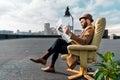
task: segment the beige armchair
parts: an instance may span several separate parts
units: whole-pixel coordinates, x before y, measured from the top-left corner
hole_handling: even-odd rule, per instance
[[[72,80],[79,77],[83,76],[89,80],[94,80],[93,78],[89,76],[89,74],[93,74],[93,72],[87,72],[87,64],[90,63],[95,62],[96,60],[96,52],[99,48],[100,43],[103,35],[106,23],[106,22],[105,18],[98,18],[95,23],[95,31],[93,39],[91,45],[72,45],[68,46],[68,49],[69,53],[74,55],[79,56],[80,62],[80,70],[76,71],[78,70],[67,69],[68,72],[75,73],[75,74],[67,77],[69,78],[67,79]]]

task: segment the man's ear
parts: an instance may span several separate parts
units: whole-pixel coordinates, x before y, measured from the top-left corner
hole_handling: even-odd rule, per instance
[[[90,24],[92,22],[88,19],[86,19],[87,23]]]

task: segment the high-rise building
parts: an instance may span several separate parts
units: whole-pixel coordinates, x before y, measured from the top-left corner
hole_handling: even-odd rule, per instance
[[[49,35],[50,33],[50,23],[45,23],[44,26],[44,35]]]

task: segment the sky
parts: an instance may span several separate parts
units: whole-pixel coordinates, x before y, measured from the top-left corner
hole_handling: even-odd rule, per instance
[[[17,31],[18,29],[21,31],[25,31],[32,30],[32,32],[44,31],[44,23],[50,23],[51,28],[52,27],[56,27],[55,26],[57,22],[60,18],[63,18],[65,11],[66,7],[69,6],[71,15],[73,16],[74,20],[74,29],[81,29],[79,19],[81,15],[85,13],[89,13],[93,15],[93,19],[95,20],[99,17],[105,17],[107,22],[106,26],[108,30],[109,29],[113,29],[114,28],[118,30],[119,29],[120,31],[120,9],[119,4],[120,6],[120,0],[0,0],[0,30],[8,30]]]

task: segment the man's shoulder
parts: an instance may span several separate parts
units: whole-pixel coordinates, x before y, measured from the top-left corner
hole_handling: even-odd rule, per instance
[[[86,29],[86,30],[90,29],[94,30],[95,28],[92,24],[90,27],[89,25]]]

